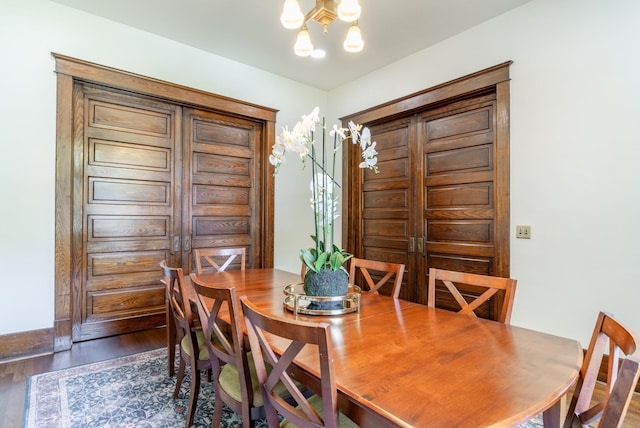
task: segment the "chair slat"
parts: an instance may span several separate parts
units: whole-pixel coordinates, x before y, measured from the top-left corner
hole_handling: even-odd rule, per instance
[[[483,304],[488,301],[500,291],[504,293],[501,306],[495,320],[504,323],[510,323],[511,314],[515,295],[515,291],[517,283],[515,279],[481,275],[462,272],[452,271],[442,269],[430,268],[428,286],[427,305],[431,307],[435,307],[435,294],[437,281],[441,281],[457,303],[460,308],[459,312],[470,316],[477,317],[476,310]],[[485,290],[469,302],[462,294],[459,289],[460,285],[465,285],[480,288],[484,288]]]

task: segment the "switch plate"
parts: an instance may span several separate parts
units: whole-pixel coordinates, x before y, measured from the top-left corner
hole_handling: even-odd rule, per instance
[[[529,225],[517,225],[516,228],[516,238],[521,239],[530,239],[531,237],[531,226]]]

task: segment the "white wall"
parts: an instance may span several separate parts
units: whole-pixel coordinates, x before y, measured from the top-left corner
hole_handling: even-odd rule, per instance
[[[511,275],[519,281],[512,320],[513,324],[579,339],[586,347],[599,309],[609,311],[640,333],[640,269],[638,243],[640,232],[640,166],[640,134],[637,127],[640,99],[640,3],[636,0],[535,0],[433,47],[388,66],[330,93],[329,109],[339,115],[351,113],[512,59],[511,74]],[[515,225],[532,225],[532,240],[515,239]]]
[[[294,124],[303,113],[308,113],[317,105],[325,110],[327,93],[269,73],[44,0],[3,0],[0,4],[0,41],[3,48],[0,70],[0,193],[2,204],[0,211],[0,269],[3,273],[0,302],[0,335],[16,332],[52,327],[54,316],[54,236],[56,77],[51,52],[58,53],[277,109],[279,124]],[[298,272],[300,265],[297,255],[299,249],[309,245],[310,228],[299,220],[301,211],[312,225],[307,193],[299,183],[308,181],[307,174],[292,160],[290,168],[284,168],[276,180],[275,266]]]
[[[5,273],[0,302],[0,334],[53,326],[55,108],[55,76],[51,51],[279,109],[278,123],[291,125],[316,105],[334,119],[511,59],[511,236],[517,224],[532,225],[532,240],[511,240],[511,273],[519,282],[512,324],[580,339],[585,347],[598,310],[609,310],[640,333],[639,288],[640,269],[634,237],[640,235],[640,204],[637,188],[640,172],[634,155],[640,155],[634,117],[640,102],[640,60],[637,47],[640,36],[640,3],[635,0],[536,0],[466,32],[327,93],[145,33],[42,0],[4,0],[0,5],[0,40],[4,49],[0,71],[0,121],[11,126],[0,126],[0,190],[3,203],[0,212],[0,267]],[[307,202],[307,173],[300,170],[298,161],[290,159],[276,179],[276,267],[298,271],[297,251],[308,244],[312,221]]]

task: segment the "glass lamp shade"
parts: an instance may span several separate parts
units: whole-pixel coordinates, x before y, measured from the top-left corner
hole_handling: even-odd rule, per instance
[[[349,29],[345,40],[343,44],[345,51],[353,53],[363,51],[364,42],[362,39],[361,32],[357,24],[353,24]]]
[[[309,56],[313,52],[314,48],[312,43],[310,37],[309,33],[305,27],[298,32],[298,34],[294,48],[295,54],[299,56]]]
[[[338,6],[337,11],[339,19],[346,22],[352,22],[358,20],[360,16],[361,12],[361,8],[357,0],[342,0]]]
[[[294,29],[299,28],[303,25],[304,21],[304,16],[301,11],[300,7],[297,0],[285,0],[281,17],[281,22],[284,27],[288,29]]]

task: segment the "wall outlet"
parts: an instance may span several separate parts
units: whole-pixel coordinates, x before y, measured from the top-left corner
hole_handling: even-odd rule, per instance
[[[521,239],[530,239],[531,237],[531,226],[529,225],[517,225],[516,228],[516,238]]]

